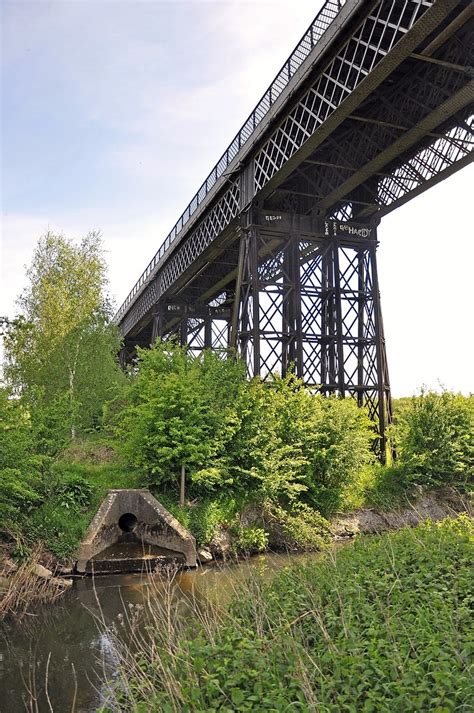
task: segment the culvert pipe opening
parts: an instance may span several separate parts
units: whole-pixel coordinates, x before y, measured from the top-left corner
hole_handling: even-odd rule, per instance
[[[118,524],[120,528],[123,532],[133,532],[136,527],[138,523],[137,517],[132,513],[124,513],[119,519]]]

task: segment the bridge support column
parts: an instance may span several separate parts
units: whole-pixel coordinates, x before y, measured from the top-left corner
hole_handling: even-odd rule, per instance
[[[268,224],[259,219],[242,230],[242,258],[237,281],[239,285],[239,305],[236,334],[239,351],[246,362],[249,376],[260,375],[264,377],[273,372],[285,375],[291,369],[309,385],[327,394],[352,395],[359,405],[366,407],[379,435],[379,455],[384,460],[386,450],[385,431],[391,420],[390,393],[376,261],[376,227],[330,220],[318,221],[311,230],[298,228],[297,221],[281,226],[277,222]]]
[[[229,336],[230,313],[227,304],[212,304],[198,303],[191,304],[180,302],[168,302],[164,307],[164,321],[173,323],[172,327],[166,331],[166,336],[174,335],[180,344],[188,347],[189,351],[198,354],[204,349],[223,350],[228,350]]]

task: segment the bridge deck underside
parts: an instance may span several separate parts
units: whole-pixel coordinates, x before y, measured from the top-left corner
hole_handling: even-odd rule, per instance
[[[295,158],[292,147],[287,149],[289,157],[283,169],[272,174],[272,163],[280,160],[269,139],[253,161],[252,173],[255,183],[262,182],[262,189],[256,192],[253,203],[264,209],[302,215],[321,215],[362,222],[379,218],[470,161],[473,140],[472,121],[473,20],[466,11],[469,3],[461,3],[415,46],[372,91],[309,152]],[[178,299],[184,303],[207,302],[225,293],[225,299],[231,305],[235,288],[242,216],[242,175],[231,176],[220,197],[141,294],[122,322],[122,331],[128,342],[145,345],[150,343],[154,310],[159,299]],[[301,87],[297,119],[288,129],[287,143],[299,144],[305,121],[302,99],[309,89]],[[331,91],[331,100],[336,107],[338,101],[337,84]],[[341,67],[339,73],[342,94],[344,81]],[[165,332],[173,327],[173,320],[163,327]],[[464,13],[463,22],[456,20]],[[313,77],[312,87],[318,86]]]

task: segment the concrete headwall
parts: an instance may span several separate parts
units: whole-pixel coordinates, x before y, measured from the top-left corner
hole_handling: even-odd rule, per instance
[[[84,572],[88,561],[103,550],[118,541],[124,531],[119,522],[126,521],[129,514],[133,523],[133,535],[144,543],[158,546],[182,554],[187,566],[196,566],[196,546],[195,539],[151,494],[147,489],[109,490],[88,529],[79,549],[76,568],[80,572]]]

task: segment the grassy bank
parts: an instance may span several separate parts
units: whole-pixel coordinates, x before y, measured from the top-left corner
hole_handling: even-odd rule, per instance
[[[140,616],[127,618],[132,631],[131,645],[117,637],[120,670],[115,685],[114,701],[103,711],[121,710],[139,713],[191,711],[316,711],[385,712],[435,711],[439,713],[473,710],[472,659],[474,648],[472,609],[474,534],[473,521],[463,515],[456,520],[430,523],[382,536],[366,538],[314,564],[292,568],[279,574],[270,585],[258,580],[248,582],[226,609],[204,601],[191,601],[192,615],[184,619],[174,616],[172,590],[164,604],[152,595],[142,616],[151,617],[151,627],[139,627]]]
[[[151,486],[143,474],[127,465],[106,439],[90,437],[69,448],[54,461],[48,463],[45,473],[34,477],[35,499],[24,506],[21,497],[3,520],[5,528],[0,534],[3,546],[0,552],[0,573],[2,568],[2,554],[11,556],[19,563],[27,560],[38,543],[42,549],[41,563],[54,568],[54,559],[67,563],[73,561],[79,545],[101,502],[110,488],[149,488],[157,498],[195,537],[199,547],[210,547],[216,556],[252,554],[270,549],[279,550],[319,550],[332,540],[329,521],[315,509],[299,501],[282,505],[269,499],[264,500],[253,492],[219,492],[188,500],[184,507],[180,506],[175,491]],[[415,506],[422,492],[433,492],[442,504],[446,495],[442,489],[420,489],[407,482],[402,468],[380,466],[374,463],[360,471],[341,493],[339,512],[348,512],[369,507],[387,511]],[[469,500],[464,483],[456,484]]]

